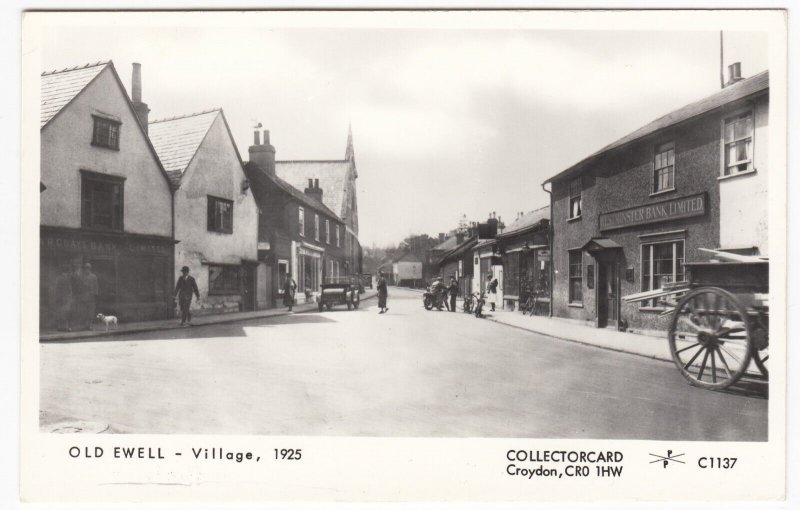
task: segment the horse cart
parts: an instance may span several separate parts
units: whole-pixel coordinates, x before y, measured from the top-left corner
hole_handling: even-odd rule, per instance
[[[630,302],[655,299],[666,308],[662,315],[671,315],[668,336],[672,359],[681,373],[692,385],[716,390],[726,388],[734,384],[744,376],[768,379],[769,313],[768,297],[769,287],[769,261],[758,257],[735,255],[714,251],[722,261],[685,263],[686,281],[664,286],[662,289],[626,296],[625,301]]]

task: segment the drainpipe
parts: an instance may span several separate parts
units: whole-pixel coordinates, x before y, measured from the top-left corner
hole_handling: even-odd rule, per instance
[[[555,255],[553,251],[553,202],[552,189],[550,190],[546,189],[546,182],[541,184],[541,188],[549,195],[550,207],[549,212],[550,216],[548,228],[548,242],[551,260],[549,274],[549,296],[550,300],[548,317],[553,318],[553,308],[554,304],[553,297],[553,281],[554,261]]]

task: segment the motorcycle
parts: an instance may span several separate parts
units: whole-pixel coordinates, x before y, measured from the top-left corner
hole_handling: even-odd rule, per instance
[[[426,310],[431,310],[435,306],[438,310],[442,310],[446,306],[447,292],[444,286],[437,291],[432,290],[432,287],[428,287],[427,291],[423,295],[423,305]]]

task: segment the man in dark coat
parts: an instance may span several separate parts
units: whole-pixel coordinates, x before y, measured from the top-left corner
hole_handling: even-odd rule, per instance
[[[195,279],[189,275],[189,267],[183,266],[181,270],[182,276],[179,277],[176,285],[174,294],[178,299],[181,312],[181,326],[191,325],[191,314],[190,309],[193,293],[199,301],[200,298],[198,288]]]
[[[388,312],[387,301],[388,294],[387,283],[382,270],[380,270],[377,282],[378,301],[378,305],[380,309],[380,314],[385,313],[387,310]]]
[[[458,284],[454,276],[451,276],[450,283],[448,287],[449,299],[449,312],[455,312],[456,306],[456,302],[459,289]]]
[[[297,284],[291,276],[287,274],[284,279],[283,288],[283,304],[288,307],[288,311],[292,311],[292,307],[294,303],[295,292],[297,288]]]
[[[486,287],[487,295],[487,300],[491,305],[491,311],[495,311],[495,305],[497,297],[498,279],[494,278],[492,274],[487,274],[487,283]]]
[[[61,274],[55,279],[54,298],[54,302],[57,313],[57,327],[59,331],[71,331],[71,317],[73,309],[73,299],[72,276],[69,264],[66,263],[61,266]]]

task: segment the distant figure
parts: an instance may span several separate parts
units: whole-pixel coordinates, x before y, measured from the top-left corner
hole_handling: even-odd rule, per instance
[[[175,288],[174,294],[178,299],[181,312],[181,326],[191,326],[191,314],[190,309],[193,293],[199,302],[199,291],[195,279],[189,275],[190,270],[187,266],[183,266],[181,270],[182,276],[179,277]]]
[[[491,304],[491,311],[495,311],[495,306],[497,293],[498,281],[496,278],[493,278],[492,274],[487,274],[486,292],[487,296],[487,302]]]
[[[311,279],[309,275],[306,275],[305,279],[304,280],[304,293],[306,297],[306,301],[307,303],[310,299],[313,291],[311,287],[312,287]]]
[[[97,277],[92,271],[92,264],[88,262],[83,265],[83,270],[80,276],[81,286],[79,298],[80,302],[79,306],[81,315],[80,320],[85,325],[84,329],[91,330],[93,322],[95,318],[96,308],[96,301],[99,290]]]
[[[73,300],[72,277],[69,263],[63,263],[60,268],[62,273],[55,279],[54,294],[54,303],[56,308],[57,318],[57,329],[60,331],[71,331],[71,316],[73,308]]]
[[[449,312],[455,312],[456,308],[456,302],[459,289],[458,284],[454,276],[451,276],[450,283],[448,287],[449,297]]]
[[[283,304],[288,307],[288,311],[292,311],[293,303],[294,305],[295,293],[297,288],[297,284],[291,276],[287,274],[284,279],[283,286]]]
[[[380,309],[379,315],[388,311],[387,302],[388,293],[387,284],[384,274],[381,269],[379,272],[376,288],[377,286],[378,298],[378,305]]]

